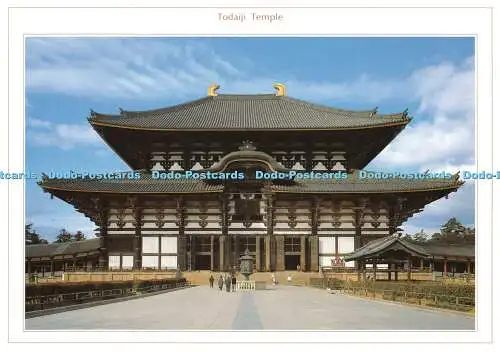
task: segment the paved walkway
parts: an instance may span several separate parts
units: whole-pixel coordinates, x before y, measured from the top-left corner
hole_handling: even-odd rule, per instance
[[[280,286],[275,289],[252,292],[227,292],[205,286],[201,286],[148,297],[28,319],[24,327],[28,330],[71,329],[94,329],[99,330],[118,329],[175,330],[193,329],[256,330],[267,329],[348,330],[366,329],[375,330],[446,330],[474,330],[474,318],[457,313],[429,310],[386,302],[381,302],[330,293],[315,288]]]

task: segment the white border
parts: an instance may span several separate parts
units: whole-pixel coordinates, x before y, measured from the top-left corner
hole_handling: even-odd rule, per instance
[[[418,8],[355,9],[351,8],[321,9],[279,9],[286,19],[283,23],[255,25],[251,23],[222,23],[217,20],[217,9],[157,9],[131,8],[109,9],[11,8],[9,15],[9,165],[9,170],[16,171],[24,169],[24,120],[19,117],[24,116],[24,35],[152,35],[172,35],[176,33],[199,35],[265,35],[271,33],[275,35],[313,35],[330,33],[337,35],[387,35],[432,36],[436,34],[456,36],[477,35],[477,53],[476,60],[478,68],[477,125],[478,140],[477,161],[479,169],[488,170],[492,168],[492,92],[491,11],[485,8],[436,8],[432,9]],[[451,341],[455,342],[476,341],[486,342],[491,340],[491,233],[492,183],[478,181],[477,196],[479,203],[477,210],[478,248],[477,268],[479,286],[477,315],[478,321],[478,332],[432,332],[354,331],[342,332],[300,331],[232,332],[226,335],[222,332],[202,331],[136,332],[132,334],[125,332],[23,332],[23,296],[19,291],[24,286],[22,273],[23,265],[12,265],[9,269],[9,341],[64,341],[71,342],[84,341],[155,342],[172,341],[208,341],[217,342],[240,341],[335,342],[365,341],[382,342],[429,341],[440,342]],[[9,247],[9,263],[24,263],[23,253],[24,247],[22,232],[24,225],[24,185],[19,182],[8,183],[10,216]],[[0,212],[4,224],[7,220],[4,212]],[[2,184],[0,189],[4,192],[6,185]],[[4,132],[1,137],[8,140]]]

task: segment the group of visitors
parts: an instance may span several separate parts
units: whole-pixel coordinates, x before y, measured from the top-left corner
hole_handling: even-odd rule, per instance
[[[236,283],[237,281],[235,276],[233,275],[232,277],[228,275],[224,276],[220,275],[217,281],[218,286],[220,291],[222,291],[224,287],[226,288],[226,292],[236,291]],[[209,279],[210,287],[213,288],[215,279],[214,278],[212,274]]]

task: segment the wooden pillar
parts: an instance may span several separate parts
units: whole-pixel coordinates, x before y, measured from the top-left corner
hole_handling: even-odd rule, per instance
[[[102,207],[102,205],[98,205],[100,208],[99,216],[100,218],[100,232],[99,265],[102,270],[108,270],[108,239],[107,228],[109,213],[108,209]],[[97,205],[99,202],[97,199]]]
[[[276,237],[275,235],[276,243],[276,270],[279,271],[284,271],[285,269],[285,263],[284,242],[284,236],[282,235],[277,235]]]
[[[266,236],[265,239],[265,271],[271,271],[271,238],[270,236]]]
[[[361,264],[362,269],[362,273],[363,281],[366,281],[366,265],[365,261],[362,261]]]
[[[319,255],[318,250],[319,244],[319,240],[317,235],[312,235],[314,236],[310,236],[310,266],[309,270],[312,271],[318,271],[319,269]]]
[[[239,266],[240,248],[240,239],[238,235],[234,236],[234,254],[232,266]],[[246,239],[247,241],[247,238]]]
[[[310,243],[310,266],[308,269],[311,271],[319,271],[319,241],[317,231],[318,227],[319,207],[319,203],[317,198],[314,198],[311,204],[311,236],[309,237]]]
[[[376,281],[377,273],[376,268],[377,270],[377,264],[375,260],[372,264],[373,266],[373,280]]]
[[[420,259],[420,271],[424,271],[424,260],[422,259]]]
[[[306,271],[306,236],[304,235],[302,235],[300,239],[301,241],[301,246],[300,263],[300,267],[301,271]]]
[[[75,272],[76,266],[76,262],[77,260],[75,256],[73,257],[72,266],[72,271]]]
[[[408,265],[407,280],[410,281],[411,281],[411,274],[412,264],[411,257],[410,257],[407,259]]]
[[[256,245],[256,266],[256,271],[260,271],[261,269],[261,262],[260,243],[261,237],[262,236],[258,235],[255,237]]]
[[[466,270],[469,275],[471,272],[471,264],[470,260],[467,260],[467,265]]]
[[[196,249],[198,240],[197,236],[190,235],[190,239],[191,243],[190,248],[190,270],[196,270],[196,254],[197,250]]]
[[[275,254],[273,249],[274,245],[274,214],[275,196],[272,194],[266,194],[266,220],[267,234],[265,238],[265,271],[271,271],[275,268],[274,264]]]
[[[444,272],[443,274],[445,278],[446,277],[448,276],[448,263],[447,259],[444,259],[444,269],[443,267]]]
[[[388,281],[391,281],[392,268],[392,263],[388,263]]]
[[[398,265],[396,264],[394,264],[395,276],[395,281],[398,281]]]
[[[31,273],[31,260],[28,259],[27,262],[27,270],[28,278]]]
[[[51,276],[54,276],[55,272],[54,271],[54,265],[55,267],[54,262],[54,260],[52,259],[51,258],[50,267]]]
[[[214,236],[212,235],[210,236],[211,246],[211,257],[210,270],[213,271],[214,271]]]
[[[225,250],[225,246],[226,236],[220,236],[219,239],[219,269],[220,271],[224,271],[224,267],[225,261],[224,263]]]
[[[142,209],[136,206],[134,210],[135,232],[133,240],[133,245],[135,256],[134,254],[134,259],[133,268],[136,270],[140,270],[142,267],[142,246],[141,229],[143,224],[142,219]]]
[[[186,218],[185,214],[186,212],[185,201],[183,197],[176,198],[176,223],[179,232],[177,244],[177,258],[178,262],[177,265],[178,269],[183,271],[188,269],[189,265],[188,251],[187,250],[188,238],[185,233],[185,226]]]

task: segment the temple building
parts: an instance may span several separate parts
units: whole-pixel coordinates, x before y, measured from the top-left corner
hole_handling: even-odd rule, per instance
[[[114,115],[91,112],[87,121],[112,150],[130,166],[125,175],[103,178],[84,176],[66,179],[45,177],[38,183],[44,191],[72,205],[96,224],[98,238],[93,240],[79,260],[89,266],[110,269],[155,269],[228,271],[237,268],[239,256],[247,249],[255,259],[255,270],[262,271],[302,270],[317,271],[372,241],[396,233],[400,225],[426,205],[456,191],[463,183],[456,175],[446,178],[360,178],[361,172],[412,120],[406,111],[393,114],[380,114],[377,110],[351,111],[316,104],[289,97],[283,84],[275,84],[276,94],[238,95],[218,93],[218,85],[211,86],[206,97],[169,107],[146,111],[121,111]],[[37,261],[47,259],[64,261],[66,254],[40,250]],[[355,260],[344,262],[353,267],[360,264]],[[76,252],[68,254],[74,262]]]

